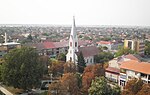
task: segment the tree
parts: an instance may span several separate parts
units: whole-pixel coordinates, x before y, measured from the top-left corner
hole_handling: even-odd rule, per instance
[[[111,95],[121,95],[121,89],[118,85],[114,85],[116,86],[112,87],[111,91]]]
[[[78,56],[78,64],[77,62],[78,66],[78,69],[79,73],[83,73],[84,69],[86,66],[86,65],[82,52],[80,52]]]
[[[92,80],[92,83],[90,88],[88,89],[89,95],[110,95],[111,93],[111,89],[109,85],[108,86],[107,82],[104,77],[96,77],[95,80]]]
[[[66,59],[66,55],[64,53],[60,53],[59,55],[58,53],[57,60],[61,61],[64,61],[65,63]]]
[[[49,67],[50,65],[48,72],[53,74],[53,76],[57,76],[58,75],[63,74],[64,66],[64,62],[56,60],[49,60],[51,61]]]
[[[62,87],[63,87],[63,91],[68,91],[66,92],[70,95],[77,95],[79,89],[78,84],[78,80],[76,74],[72,73],[68,73],[64,74],[60,81],[61,81]],[[66,93],[63,95],[68,95]]]
[[[113,59],[113,54],[110,52],[100,52],[99,54],[94,57],[94,59],[96,63],[100,63],[104,64],[104,63],[109,61],[109,60]]]
[[[64,73],[76,73],[77,71],[77,66],[74,64],[76,63],[68,62],[64,64]]]
[[[145,55],[150,56],[150,42],[148,41],[146,41],[145,44],[145,50],[144,51]]]
[[[150,84],[143,84],[142,89],[139,91],[138,91],[137,95],[150,95]]]
[[[27,38],[27,40],[28,40],[32,41],[33,39],[32,35],[30,33]]]
[[[22,47],[24,48],[16,49],[15,49],[11,51],[7,54],[4,57],[5,62],[2,65],[2,70],[1,74],[2,80],[6,85],[10,85],[15,87],[16,88],[29,89],[35,87],[40,83],[40,79],[42,78],[43,74],[43,66],[40,62],[39,64],[39,57],[35,49],[27,47]]]
[[[98,64],[94,65],[90,65],[86,67],[85,67],[82,77],[82,89],[83,93],[85,93],[87,95],[88,94],[88,90],[91,85],[92,80],[96,77],[103,76],[104,76],[104,72],[105,73],[103,68],[101,64]]]
[[[138,92],[139,91],[141,90],[143,83],[141,79],[138,79],[134,78],[130,80],[129,80],[125,86],[123,92],[122,90],[122,95],[127,95],[125,94],[132,95],[136,95]]]
[[[130,54],[134,54],[136,52],[128,48],[120,47],[118,51],[115,55],[115,57],[118,57],[124,55]]]

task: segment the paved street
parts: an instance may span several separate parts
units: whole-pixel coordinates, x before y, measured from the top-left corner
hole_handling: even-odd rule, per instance
[[[4,87],[0,86],[0,91],[7,95],[14,95],[6,89]]]

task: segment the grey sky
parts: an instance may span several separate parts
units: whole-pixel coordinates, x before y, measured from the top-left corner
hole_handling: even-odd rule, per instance
[[[0,24],[71,24],[72,22],[72,16],[75,15],[76,19],[76,23],[79,25],[127,25],[150,26],[150,0],[0,0]]]

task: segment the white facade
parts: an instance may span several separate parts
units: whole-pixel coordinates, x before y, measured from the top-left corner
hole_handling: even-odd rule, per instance
[[[94,56],[90,56],[88,57],[84,57],[84,59],[86,63],[86,65],[90,65],[94,64]]]
[[[69,43],[69,48],[68,52],[66,56],[66,61],[70,61],[74,63],[77,63],[77,57],[76,52],[78,52],[78,39],[76,31],[75,20],[74,16],[73,18],[73,22],[70,36]]]

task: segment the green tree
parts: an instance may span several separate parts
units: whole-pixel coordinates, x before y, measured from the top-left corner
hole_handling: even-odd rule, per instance
[[[110,52],[100,52],[99,54],[94,57],[94,59],[96,63],[100,63],[104,64],[104,63],[109,61],[110,60],[114,58],[112,53]]]
[[[66,55],[63,53],[61,53],[57,55],[57,60],[62,61],[64,61],[65,63],[66,59]]]
[[[112,87],[111,91],[111,95],[121,95],[121,89],[118,85],[114,85],[116,86]]]
[[[109,85],[107,83],[106,79],[103,77],[96,77],[95,80],[92,80],[91,87],[88,89],[89,95],[110,95],[111,93],[111,89]]]
[[[118,51],[115,55],[115,57],[118,57],[124,55],[130,54],[134,54],[136,52],[128,48],[120,47]]]
[[[78,66],[78,69],[79,73],[83,73],[84,69],[86,66],[86,65],[82,52],[80,52],[78,56],[78,64],[77,62]]]
[[[145,50],[144,51],[145,55],[150,56],[150,42],[148,41],[146,41],[145,44]]]
[[[1,73],[2,81],[7,85],[14,86],[15,88],[28,89],[38,86],[39,82],[40,84],[40,79],[42,78],[43,72],[43,65],[40,63],[38,54],[37,53],[35,49],[27,47],[23,47],[19,49],[15,49],[11,51],[7,54],[4,57],[5,62],[2,65],[2,69]]]
[[[32,41],[33,39],[32,35],[30,33],[27,38],[27,40],[28,40]]]

